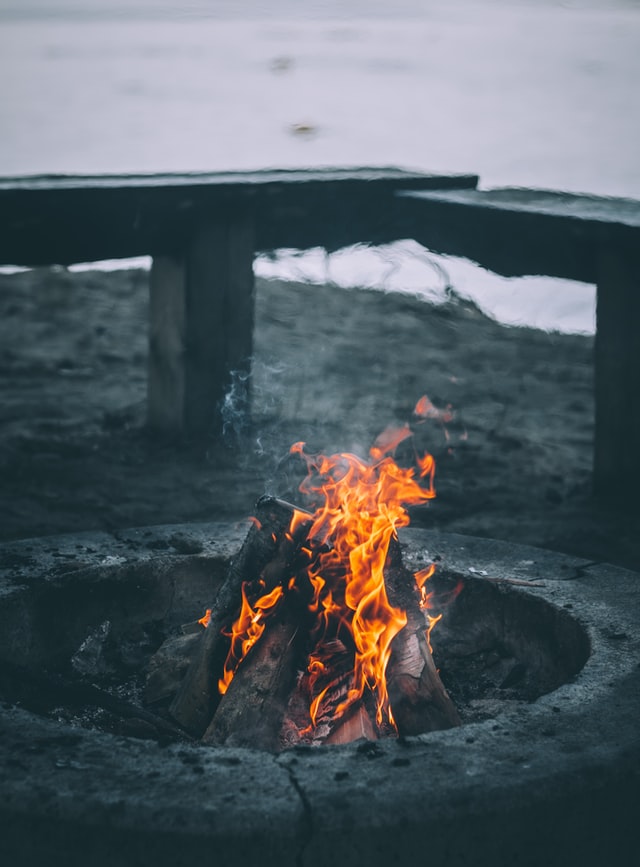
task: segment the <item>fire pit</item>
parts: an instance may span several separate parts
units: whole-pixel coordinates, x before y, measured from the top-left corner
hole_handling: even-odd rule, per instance
[[[46,673],[63,677],[66,666],[99,665],[100,636],[106,629],[119,649],[123,671],[139,670],[165,637],[184,623],[198,618],[246,534],[246,525],[206,524],[48,538],[5,545],[0,552],[0,660],[4,663],[0,755],[2,765],[0,854],[14,863],[115,864],[192,864],[203,858],[226,864],[390,864],[421,858],[431,864],[579,864],[625,863],[637,847],[640,684],[640,576],[614,568],[504,543],[408,529],[400,533],[405,562],[414,570],[436,558],[435,591],[451,599],[433,638],[435,662],[462,716],[463,726],[413,737],[321,747],[300,746],[279,753],[191,744],[141,718],[115,723],[95,717],[74,719],[61,694],[59,706],[14,682],[19,671],[34,685]]]

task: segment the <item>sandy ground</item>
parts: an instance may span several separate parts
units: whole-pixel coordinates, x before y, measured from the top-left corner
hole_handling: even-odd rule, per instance
[[[437,501],[413,514],[414,523],[441,529],[532,544],[640,569],[640,519],[605,508],[591,497],[590,472],[593,431],[592,338],[501,326],[459,299],[437,308],[409,296],[258,280],[254,372],[254,403],[251,424],[238,430],[232,416],[224,443],[169,443],[156,440],[144,428],[146,378],[148,277],[145,271],[71,273],[61,268],[0,275],[0,469],[1,539],[12,539],[96,528],[107,529],[175,522],[242,518],[250,513],[255,499],[266,491],[294,498],[302,473],[298,460],[287,456],[290,444],[303,439],[311,451],[366,450],[377,433],[391,423],[408,421],[418,397],[426,393],[437,406],[453,405],[455,415],[446,430],[435,421],[416,426],[413,446],[400,447],[400,459],[412,448],[431,450],[437,459]]]

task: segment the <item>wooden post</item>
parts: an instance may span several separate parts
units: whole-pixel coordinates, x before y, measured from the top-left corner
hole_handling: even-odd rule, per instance
[[[150,284],[150,343],[148,399],[148,422],[152,429],[169,435],[216,436],[223,431],[223,403],[233,381],[235,385],[231,410],[239,423],[248,411],[254,315],[254,280],[253,273],[254,239],[253,220],[250,213],[227,214],[225,219],[211,220],[197,224],[182,254],[154,256]]]
[[[152,261],[150,284],[149,364],[148,375],[148,424],[155,430],[172,434],[181,434],[184,424],[184,398],[185,382],[184,369],[186,313],[186,270],[181,260],[167,256],[155,256]]]
[[[595,347],[595,387],[596,409],[594,467],[594,489],[597,496],[626,508],[638,508],[640,481],[640,249],[630,241],[626,243],[603,243],[598,252],[597,313],[597,329]]]

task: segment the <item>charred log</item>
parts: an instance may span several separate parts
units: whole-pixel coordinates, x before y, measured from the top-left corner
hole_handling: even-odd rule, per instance
[[[461,724],[458,712],[440,680],[427,639],[427,620],[420,606],[420,593],[413,574],[402,564],[400,546],[396,540],[392,540],[385,568],[385,580],[388,598],[392,605],[406,611],[407,623],[391,644],[392,652],[387,671],[387,686],[391,706],[399,734],[408,736],[457,726]]]
[[[199,648],[187,671],[170,709],[171,716],[186,730],[198,737],[205,732],[215,712],[220,697],[217,691],[218,677],[228,651],[229,643],[227,632],[239,610],[243,583],[262,580],[266,591],[273,589],[285,574],[290,559],[295,553],[301,538],[290,539],[288,532],[295,509],[291,504],[265,496],[258,501],[253,524],[237,557],[232,561],[226,578],[212,606],[210,620]]]
[[[296,532],[290,533],[295,507],[281,501],[264,497],[257,505],[255,521],[237,558],[231,564],[227,578],[212,608],[211,617],[171,706],[172,716],[191,734],[204,737],[204,743],[258,746],[268,750],[297,743],[344,743],[364,737],[371,740],[389,733],[378,725],[372,696],[366,695],[350,704],[348,696],[352,683],[353,651],[334,638],[335,647],[323,646],[322,655],[330,662],[321,676],[304,673],[296,677],[297,667],[304,667],[313,625],[306,618],[305,595],[310,588],[305,585],[302,554],[310,523],[303,518]],[[385,568],[385,583],[390,604],[406,612],[407,624],[393,640],[387,674],[387,686],[392,713],[400,735],[411,735],[460,725],[458,714],[437,673],[427,638],[427,620],[413,574],[403,566],[399,544],[393,539]],[[266,617],[265,630],[233,676],[222,699],[217,684],[230,648],[229,629],[238,616],[245,587],[264,595],[280,585],[284,595],[275,612]],[[159,681],[158,689],[174,688],[174,674],[170,672]],[[308,713],[314,697],[321,696],[312,723]],[[174,660],[171,665],[178,669],[185,661]]]
[[[179,689],[188,668],[198,651],[204,636],[204,629],[201,624],[196,624],[198,630],[167,639],[150,659],[147,672],[144,696],[144,704],[153,704],[173,698]]]
[[[207,744],[253,747],[276,752],[280,745],[280,732],[289,696],[295,682],[302,622],[298,608],[290,597],[282,601],[277,613],[269,620],[263,636],[250,652],[239,668],[224,695],[202,740]]]

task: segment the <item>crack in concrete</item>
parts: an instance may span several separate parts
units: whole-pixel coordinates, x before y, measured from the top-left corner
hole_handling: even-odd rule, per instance
[[[303,817],[301,838],[299,848],[296,854],[295,859],[296,867],[304,867],[304,861],[305,851],[311,842],[314,831],[314,825],[312,808],[305,792],[296,776],[293,764],[295,759],[287,761],[281,761],[279,756],[275,756],[275,763],[284,768],[288,775],[291,783],[301,802],[303,813]]]

